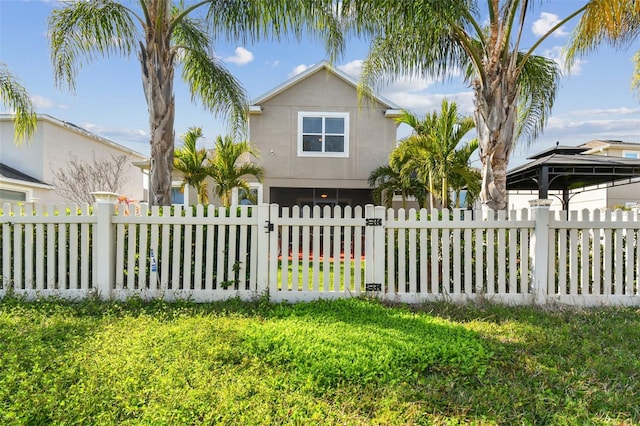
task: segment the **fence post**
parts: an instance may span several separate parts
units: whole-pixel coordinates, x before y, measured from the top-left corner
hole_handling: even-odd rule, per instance
[[[385,292],[384,279],[385,263],[385,229],[384,231],[385,208],[380,206],[365,205],[365,220],[370,221],[367,225],[365,231],[365,290],[369,292],[368,288],[370,284],[372,289],[379,285],[380,292],[383,296]]]
[[[256,228],[257,236],[257,246],[255,255],[257,256],[257,260],[256,293],[259,295],[265,294],[268,290],[269,278],[269,271],[270,257],[269,248],[270,234],[269,230],[270,218],[270,204],[261,204],[257,206],[257,224]]]
[[[537,199],[529,201],[532,212],[532,218],[535,222],[533,233],[530,240],[532,257],[532,263],[531,267],[534,301],[535,304],[545,304],[548,292],[549,256],[549,220],[551,200],[547,199]]]
[[[118,201],[118,194],[107,192],[93,192],[92,194],[96,201],[94,207],[97,221],[93,236],[95,239],[95,245],[94,262],[96,270],[96,282],[93,287],[98,293],[99,297],[105,300],[109,300],[112,295],[112,290],[115,280],[115,263],[116,259],[115,246],[115,235],[112,224],[112,220],[115,210],[115,205]]]

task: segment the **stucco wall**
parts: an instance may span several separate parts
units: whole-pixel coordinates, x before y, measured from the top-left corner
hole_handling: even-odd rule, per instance
[[[6,119],[0,120],[0,161],[8,166],[51,185],[54,183],[53,172],[66,166],[72,155],[81,161],[92,162],[94,157],[103,158],[125,154],[128,158],[124,171],[124,183],[120,192],[130,198],[142,201],[143,195],[143,182],[142,171],[131,162],[143,160],[143,156],[109,141],[84,132],[47,117],[39,117],[37,130],[31,141],[18,146],[14,145],[13,134],[13,125],[11,120]],[[33,189],[31,196],[42,202],[61,202],[66,200],[52,189]],[[17,189],[11,188],[5,184],[6,189]]]
[[[264,193],[267,198],[270,186],[303,187],[369,188],[366,180],[373,169],[388,163],[388,156],[392,149],[396,139],[396,126],[393,119],[385,117],[386,107],[378,104],[373,107],[365,106],[359,107],[357,93],[354,87],[325,69],[322,69],[261,104],[262,115],[250,115],[250,140],[258,149],[260,154],[259,161],[265,170]],[[298,113],[302,112],[340,112],[349,114],[349,151],[347,158],[325,157],[298,157]]]

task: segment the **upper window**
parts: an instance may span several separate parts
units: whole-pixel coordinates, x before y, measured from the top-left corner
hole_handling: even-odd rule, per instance
[[[623,157],[626,158],[635,159],[639,159],[640,157],[640,155],[638,151],[623,151]]]
[[[298,156],[321,156],[348,157],[349,148],[348,141],[349,113],[344,113],[299,112],[298,117]]]

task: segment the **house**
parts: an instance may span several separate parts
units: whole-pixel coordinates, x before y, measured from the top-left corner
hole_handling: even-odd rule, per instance
[[[563,209],[563,197],[571,210],[594,209],[639,208],[640,202],[640,143],[611,140],[593,140],[575,147],[557,146],[530,157],[534,161],[507,172],[507,188],[526,187],[532,184],[537,187],[538,183],[533,181],[533,167],[539,167],[544,163],[556,176],[548,176],[550,191],[551,209]],[[509,191],[509,208],[518,209],[528,206],[528,201],[537,198],[537,191]],[[562,195],[562,191],[552,191],[553,187],[559,185],[571,178],[570,189]]]
[[[14,136],[13,115],[3,114],[0,117],[0,202],[11,201],[66,202],[70,201],[56,191],[54,174],[68,166],[70,158],[89,163],[97,159],[104,159],[113,156],[126,155],[123,172],[124,176],[121,193],[130,199],[143,200],[143,176],[141,170],[133,165],[133,161],[141,161],[145,159],[143,155],[107,139],[96,135],[73,124],[59,120],[48,115],[38,114],[36,131],[32,139],[20,145],[15,144]]]
[[[356,81],[350,76],[323,60],[252,101],[249,112],[249,140],[260,151],[259,163],[264,169],[265,178],[261,185],[253,183],[259,202],[276,203],[282,206],[305,205],[361,205],[372,203],[371,189],[367,181],[370,174],[375,168],[388,163],[388,157],[396,142],[397,125],[393,119],[401,114],[398,106],[380,96],[359,100]]]

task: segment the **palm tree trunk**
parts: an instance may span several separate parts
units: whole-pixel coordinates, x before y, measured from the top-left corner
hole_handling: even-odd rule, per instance
[[[480,196],[483,204],[494,210],[506,210],[507,204],[506,175],[510,153],[514,144],[517,109],[515,101],[517,92],[516,86],[507,75],[499,79],[499,73],[495,74],[484,87],[476,80],[474,87],[476,97],[476,108],[474,114],[478,136],[480,155],[483,167],[482,174],[482,184]]]
[[[171,189],[174,154],[174,132],[175,102],[173,90],[174,68],[174,55],[170,49],[170,39],[168,27],[168,20],[154,20],[157,14],[170,14],[171,2],[160,2],[149,8],[151,24],[147,26],[146,45],[141,46],[139,57],[142,68],[142,81],[149,112],[150,137],[151,153],[149,201],[151,205],[171,205]]]
[[[442,179],[442,198],[443,208],[448,208],[449,203],[448,182],[445,174]]]
[[[433,183],[433,176],[430,172],[429,175],[429,196],[430,208],[432,209],[436,208],[435,191],[435,189]]]

